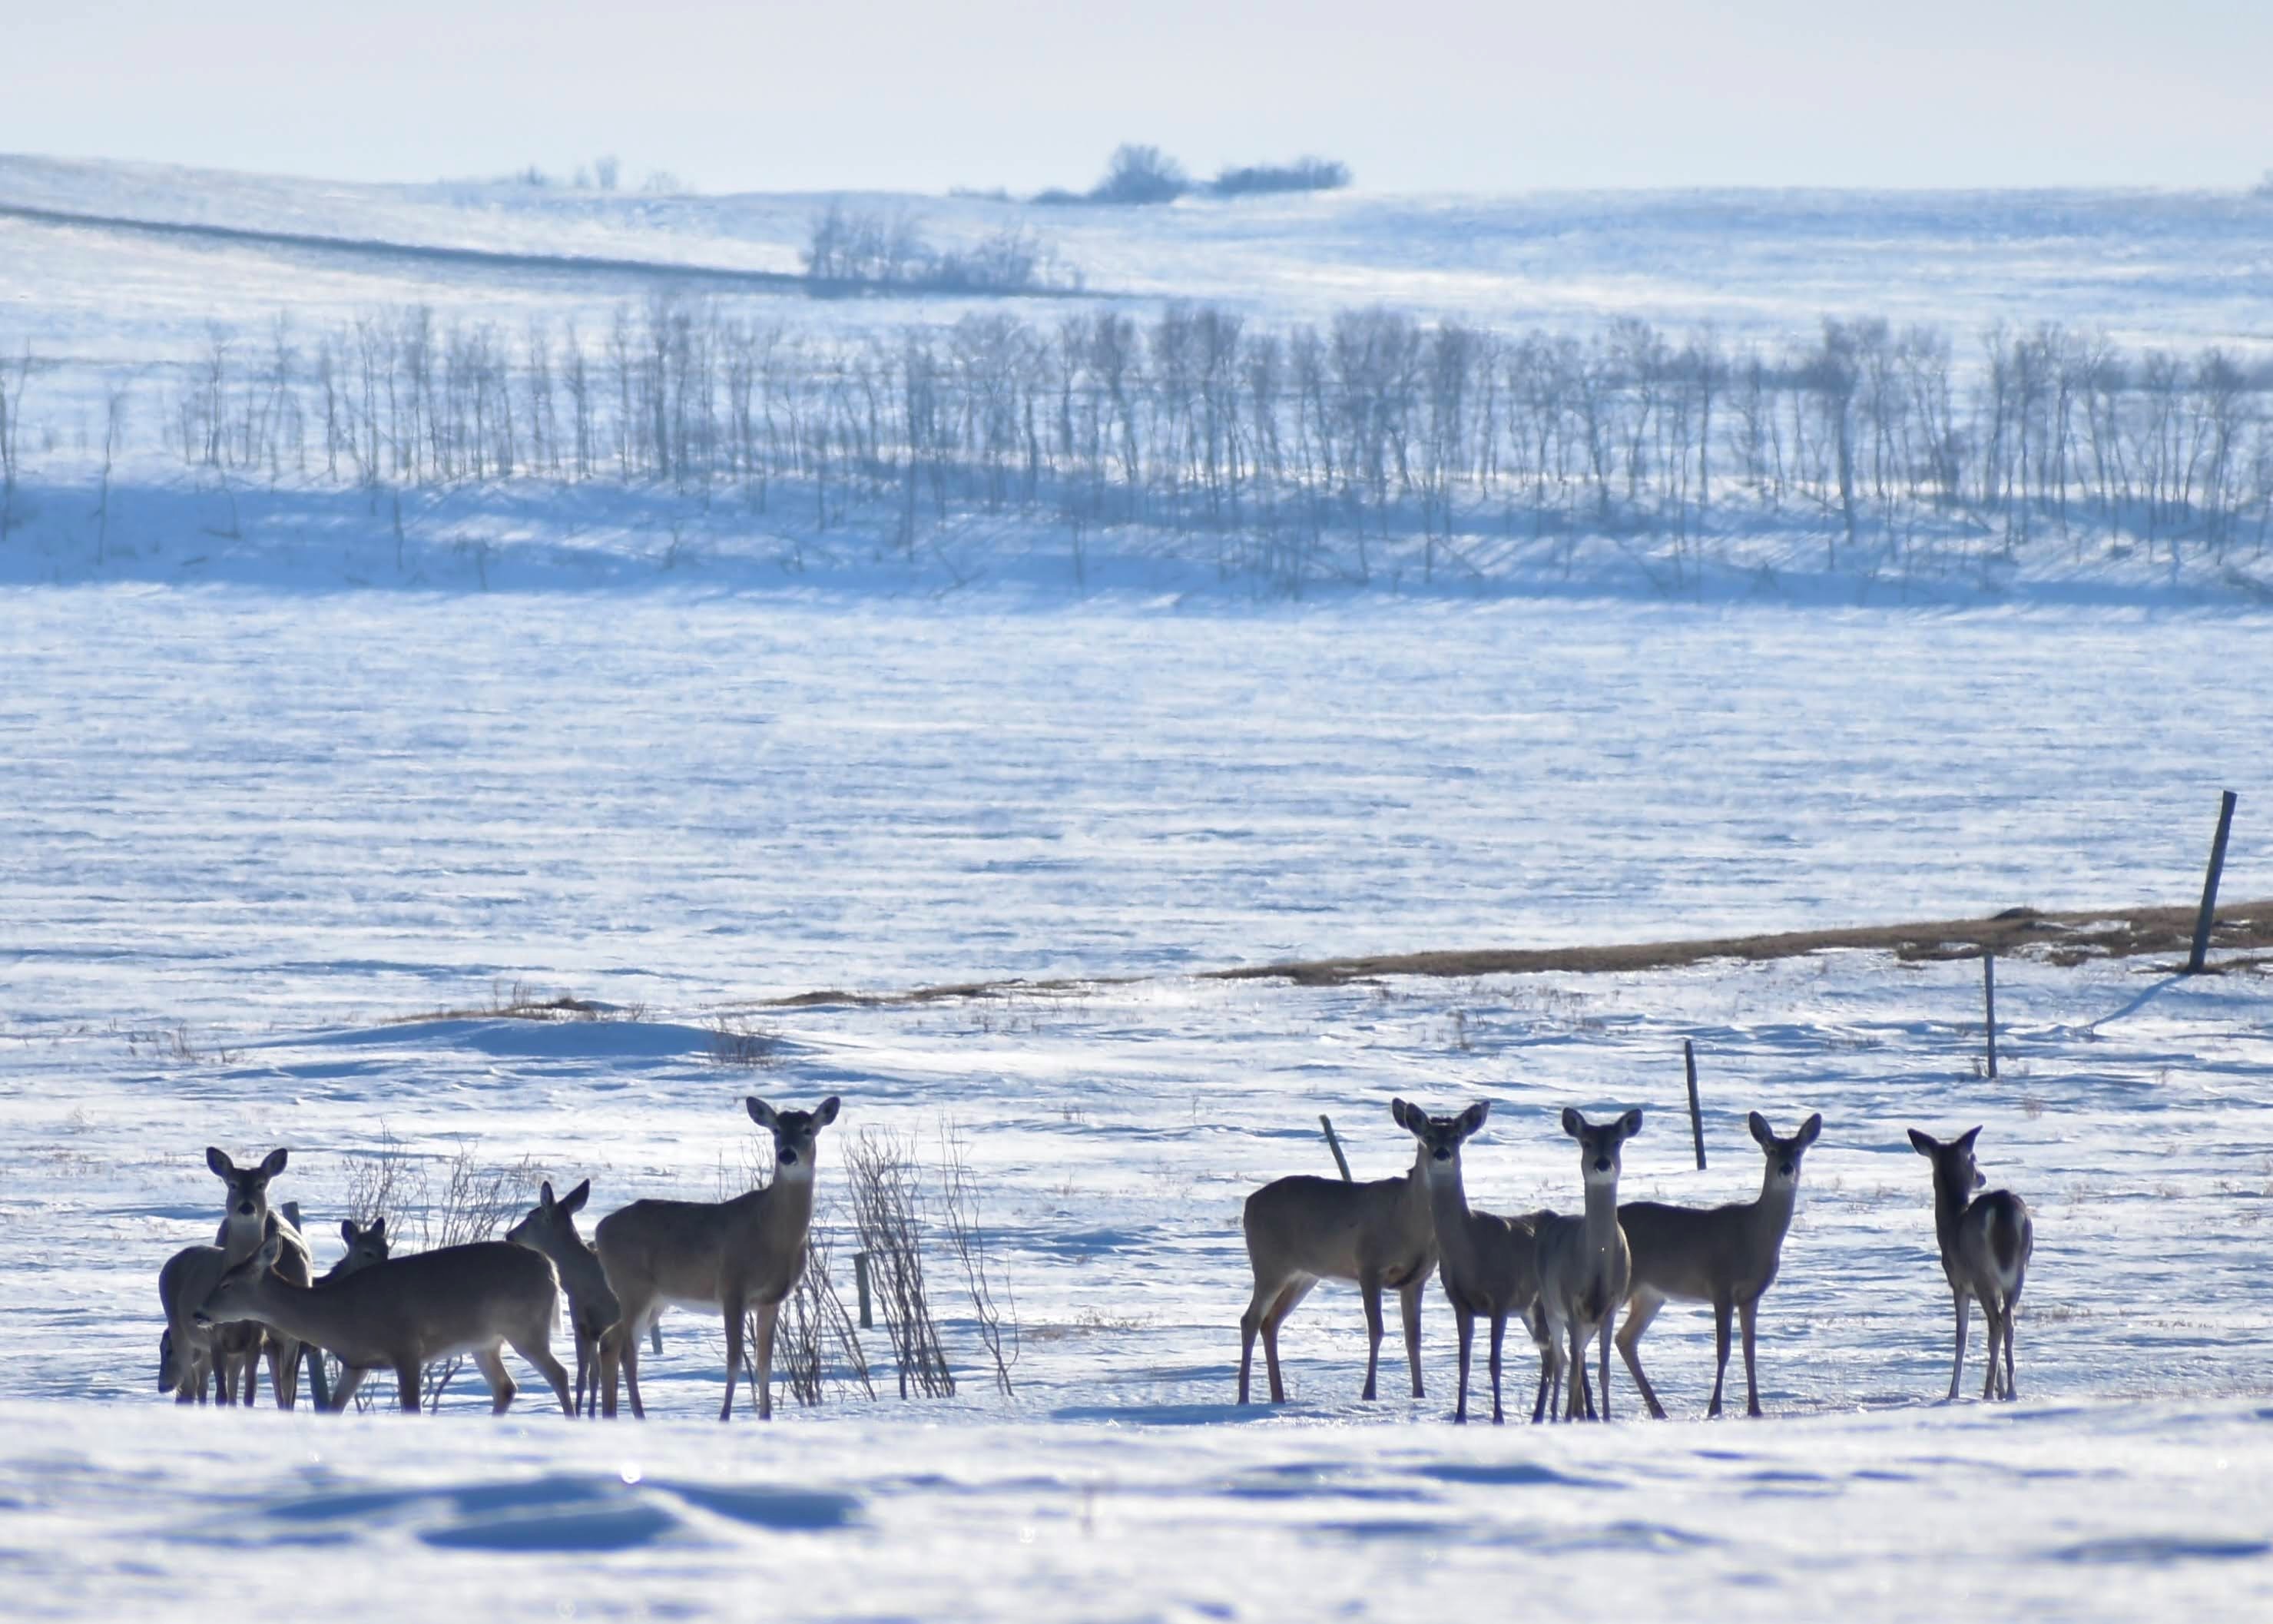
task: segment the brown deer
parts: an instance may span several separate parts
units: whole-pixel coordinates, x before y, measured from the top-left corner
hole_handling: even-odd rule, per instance
[[[817,1134],[837,1117],[841,1101],[832,1094],[812,1110],[776,1110],[753,1095],[745,1101],[752,1119],[774,1135],[776,1172],[771,1184],[724,1202],[640,1200],[604,1218],[594,1232],[599,1259],[619,1305],[619,1320],[600,1340],[602,1414],[615,1416],[619,1369],[635,1417],[645,1416],[638,1382],[639,1340],[665,1305],[723,1312],[726,1335],[725,1394],[718,1418],[730,1419],[742,1355],[745,1313],[755,1310],[759,1418],[770,1419],[772,1347],[778,1309],[802,1272],[814,1203]]]
[[[1622,1204],[1618,1222],[1630,1248],[1632,1268],[1624,1321],[1614,1340],[1652,1417],[1663,1420],[1665,1413],[1639,1361],[1638,1344],[1663,1304],[1669,1299],[1709,1303],[1714,1310],[1716,1337],[1716,1375],[1707,1417],[1720,1417],[1729,1350],[1732,1312],[1741,1317],[1749,1417],[1760,1417],[1755,1368],[1755,1327],[1759,1301],[1777,1277],[1781,1249],[1794,1214],[1803,1157],[1821,1132],[1822,1117],[1813,1114],[1789,1139],[1776,1136],[1765,1116],[1753,1111],[1748,1127],[1766,1155],[1761,1192],[1754,1200],[1703,1209],[1642,1200]]]
[[[1542,1304],[1558,1363],[1564,1341],[1569,1348],[1569,1398],[1566,1420],[1597,1417],[1587,1380],[1585,1346],[1598,1336],[1602,1420],[1609,1419],[1609,1358],[1617,1314],[1631,1283],[1631,1254],[1618,1220],[1617,1192],[1623,1144],[1642,1127],[1642,1111],[1633,1109],[1606,1125],[1589,1124],[1576,1109],[1566,1108],[1561,1115],[1564,1132],[1579,1142],[1586,1208],[1581,1218],[1547,1214],[1536,1227]]]
[[[1466,1423],[1474,1325],[1479,1314],[1490,1321],[1489,1367],[1493,1424],[1502,1424],[1502,1350],[1506,1322],[1512,1314],[1529,1330],[1540,1351],[1542,1366],[1534,1413],[1543,1410],[1555,1363],[1539,1303],[1536,1225],[1544,1214],[1506,1218],[1470,1208],[1465,1194],[1460,1146],[1484,1125],[1489,1102],[1478,1102],[1454,1116],[1435,1117],[1400,1100],[1394,1100],[1392,1116],[1422,1143],[1442,1282],[1455,1315],[1459,1350],[1459,1388],[1455,1421]]]
[[[1908,1134],[1916,1151],[1932,1161],[1937,1237],[1946,1277],[1953,1292],[1955,1316],[1954,1358],[1947,1400],[1954,1402],[1959,1395],[1967,1350],[1970,1299],[1979,1299],[1987,1325],[1989,1361],[1983,1399],[2016,1397],[2013,1363],[2013,1324],[2033,1250],[2033,1215],[2021,1197],[2002,1190],[1975,1197],[1974,1192],[1987,1182],[1975,1163],[1974,1147],[1979,1125],[1946,1144],[1914,1128]]]
[[[1249,1403],[1253,1347],[1259,1331],[1264,1349],[1272,1402],[1287,1402],[1277,1336],[1285,1320],[1322,1278],[1347,1279],[1359,1284],[1370,1341],[1362,1400],[1376,1398],[1378,1354],[1384,1334],[1380,1296],[1384,1286],[1399,1290],[1414,1397],[1424,1397],[1420,1352],[1420,1313],[1422,1291],[1437,1261],[1434,1226],[1423,1171],[1429,1154],[1417,1149],[1413,1169],[1396,1177],[1360,1183],[1298,1174],[1280,1178],[1255,1192],[1244,1204],[1243,1228],[1255,1285],[1249,1305],[1241,1320],[1242,1344],[1237,1402]]]
[[[541,1184],[539,1202],[506,1234],[508,1241],[537,1250],[552,1261],[567,1297],[574,1345],[576,1413],[581,1416],[598,1413],[598,1339],[619,1319],[619,1306],[597,1255],[578,1232],[574,1216],[589,1199],[590,1181],[587,1179],[557,1200],[549,1180]]]

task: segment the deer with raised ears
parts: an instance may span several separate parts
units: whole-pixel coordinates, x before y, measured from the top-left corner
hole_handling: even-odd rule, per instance
[[[811,1110],[777,1110],[753,1095],[745,1101],[750,1117],[773,1135],[776,1170],[772,1183],[722,1203],[643,1199],[611,1214],[596,1227],[595,1241],[606,1281],[619,1304],[619,1318],[600,1342],[602,1414],[616,1415],[619,1370],[635,1417],[645,1416],[638,1382],[639,1341],[663,1308],[673,1305],[723,1313],[726,1335],[725,1394],[718,1418],[730,1420],[742,1355],[745,1313],[755,1310],[759,1419],[771,1417],[770,1365],[777,1311],[802,1272],[814,1203],[817,1135],[839,1115],[840,1100],[832,1094]]]
[[[619,1319],[619,1306],[596,1253],[587,1244],[576,1228],[575,1216],[589,1199],[590,1181],[587,1179],[557,1200],[549,1180],[541,1184],[538,1203],[506,1233],[507,1240],[538,1251],[553,1262],[567,1297],[574,1346],[576,1414],[596,1414],[598,1407],[598,1340]]]
[[[1617,1192],[1624,1143],[1640,1130],[1643,1113],[1636,1109],[1603,1125],[1589,1124],[1577,1109],[1565,1107],[1561,1118],[1564,1132],[1579,1141],[1586,1202],[1583,1217],[1544,1214],[1537,1225],[1537,1252],[1542,1304],[1558,1365],[1565,1342],[1569,1353],[1567,1420],[1597,1417],[1587,1380],[1586,1346],[1599,1336],[1600,1419],[1609,1420],[1609,1348],[1618,1309],[1631,1282],[1631,1254],[1618,1220]]]
[[[1529,1331],[1541,1353],[1542,1367],[1534,1411],[1543,1409],[1554,1365],[1540,1308],[1535,1225],[1542,1214],[1510,1218],[1475,1210],[1467,1203],[1461,1162],[1461,1145],[1482,1127],[1489,1112],[1489,1102],[1478,1102],[1454,1116],[1435,1117],[1400,1100],[1392,1101],[1392,1117],[1421,1142],[1437,1252],[1439,1276],[1456,1317],[1459,1354],[1459,1389],[1455,1421],[1465,1424],[1474,1321],[1480,1314],[1489,1319],[1493,1423],[1502,1423],[1502,1350],[1506,1322],[1512,1314]]]
[[[1384,1333],[1380,1296],[1384,1286],[1399,1290],[1414,1398],[1425,1397],[1420,1357],[1420,1312],[1423,1289],[1437,1263],[1436,1241],[1424,1169],[1429,1153],[1421,1149],[1409,1172],[1386,1179],[1360,1182],[1300,1175],[1279,1178],[1252,1193],[1244,1205],[1243,1229],[1255,1284],[1249,1305],[1241,1319],[1242,1351],[1236,1402],[1249,1402],[1252,1352],[1258,1332],[1264,1343],[1272,1402],[1287,1402],[1277,1336],[1287,1317],[1322,1278],[1347,1279],[1358,1283],[1363,1302],[1370,1347],[1362,1400],[1376,1399],[1378,1356]]]
[[[212,1337],[213,1364],[221,1402],[252,1404],[257,1395],[259,1362],[265,1350],[278,1407],[289,1410],[296,1404],[301,1350],[296,1342],[256,1327],[230,1327]],[[233,1265],[259,1249],[273,1228],[267,1187],[287,1166],[288,1150],[277,1148],[257,1164],[240,1168],[219,1147],[206,1147],[207,1168],[229,1187],[215,1242]],[[285,1280],[298,1285],[309,1285],[313,1274],[308,1248],[289,1213],[280,1229],[284,1239],[276,1267]]]
[[[325,1273],[317,1283],[328,1283],[389,1259],[391,1244],[386,1234],[386,1218],[382,1215],[365,1227],[350,1219],[341,1222],[340,1234],[346,1249],[341,1258]]]
[[[1760,1417],[1755,1368],[1755,1331],[1758,1304],[1778,1274],[1781,1249],[1794,1214],[1803,1159],[1821,1132],[1822,1116],[1812,1114],[1790,1139],[1778,1137],[1765,1116],[1755,1111],[1749,1116],[1749,1130],[1766,1156],[1761,1190],[1755,1200],[1702,1209],[1642,1200],[1621,1205],[1617,1215],[1631,1253],[1631,1281],[1617,1346],[1652,1417],[1663,1420],[1666,1414],[1641,1367],[1637,1344],[1668,1299],[1708,1303],[1714,1310],[1716,1337],[1716,1378],[1707,1415],[1719,1417],[1730,1350],[1732,1313],[1741,1319],[1749,1417]]]
[[[342,1380],[332,1397],[332,1409],[343,1410],[366,1372],[385,1367],[394,1373],[403,1411],[417,1412],[424,1367],[458,1354],[470,1354],[491,1387],[493,1413],[503,1413],[517,1392],[499,1353],[508,1344],[544,1375],[566,1415],[574,1415],[566,1372],[549,1350],[559,1292],[552,1264],[535,1251],[503,1242],[484,1242],[445,1248],[372,1264],[323,1285],[300,1288],[273,1272],[281,1240],[273,1237],[253,1257],[229,1267],[193,1317],[204,1329],[236,1321],[257,1321],[334,1354],[345,1367]]]
[[[1954,1357],[1947,1400],[1954,1402],[1959,1395],[1966,1355],[1971,1299],[1980,1300],[1987,1327],[1989,1359],[1983,1399],[2016,1397],[2013,1361],[2013,1323],[2033,1249],[2033,1220],[2025,1200],[2007,1191],[1997,1191],[1976,1197],[1973,1192],[1987,1182],[1975,1163],[1974,1147],[1979,1126],[1946,1143],[1913,1128],[1908,1135],[1916,1151],[1932,1160],[1937,1237],[1945,1274],[1953,1293],[1955,1319]]]

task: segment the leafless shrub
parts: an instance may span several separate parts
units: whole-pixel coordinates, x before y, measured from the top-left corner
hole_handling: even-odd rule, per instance
[[[967,1138],[952,1121],[942,1121],[941,1127],[941,1205],[951,1247],[963,1269],[979,1335],[992,1364],[996,1384],[1005,1397],[1014,1392],[1010,1371],[1022,1355],[1022,1338],[1016,1299],[1006,1275],[994,1259],[977,1211],[977,1180],[970,1163]],[[997,1299],[998,1274],[1001,1299]]]
[[[710,1059],[714,1064],[769,1069],[779,1065],[781,1040],[776,1033],[754,1025],[745,1019],[721,1014],[714,1016],[709,1024]]]
[[[832,1379],[840,1387],[856,1381],[865,1396],[874,1399],[874,1391],[858,1328],[837,1292],[833,1277],[833,1243],[831,1228],[818,1219],[808,1233],[806,1262],[792,1292],[782,1305],[776,1322],[776,1364],[796,1402],[806,1406],[823,1402]],[[831,1350],[842,1375],[832,1378],[829,1372]]]
[[[868,1259],[872,1290],[894,1350],[901,1397],[907,1398],[911,1386],[926,1395],[952,1395],[956,1382],[943,1353],[928,1294],[922,1256],[921,1180],[911,1140],[880,1129],[866,1129],[851,1139],[845,1154],[857,1234]]]

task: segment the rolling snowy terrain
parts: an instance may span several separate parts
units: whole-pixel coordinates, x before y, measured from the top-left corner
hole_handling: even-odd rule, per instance
[[[1332,954],[1660,940],[1993,913],[2191,902],[2222,787],[2241,796],[2224,896],[2266,898],[2269,622],[2250,590],[2152,559],[2028,565],[2028,590],[1857,583],[1665,602],[1608,561],[1478,596],[1388,584],[1294,602],[1129,550],[1076,586],[1056,538],[950,537],[920,569],[839,535],[786,575],[782,528],[722,512],[683,557],[638,492],[417,494],[407,542],[365,492],[214,487],[149,458],[123,561],[27,530],[0,546],[0,1115],[15,1152],[0,1211],[17,1380],[0,1406],[0,1550],[13,1611],[38,1618],[185,1617],[228,1606],[388,1620],[450,1608],[512,1617],[1388,1617],[1535,1604],[1573,1617],[2261,1616],[2273,1599],[2273,1307],[2262,1279],[2273,1175],[2273,1009],[2261,962],[2190,980],[2158,959],[1999,959],[1999,1075],[1984,1075],[1980,964],[1850,951],[1642,974],[1224,981],[1201,972]],[[956,1395],[900,1398],[883,1330],[862,1335],[874,1397],[833,1353],[826,1402],[717,1426],[721,1329],[675,1312],[644,1372],[652,1420],[570,1425],[531,1373],[501,1422],[469,1372],[430,1417],[335,1416],[176,1409],[155,1392],[156,1269],[218,1215],[203,1148],[292,1151],[272,1194],[304,1207],[321,1264],[378,1169],[594,1183],[591,1218],[644,1196],[716,1197],[755,1174],[746,1096],[844,1107],[821,1142],[819,1228],[850,1301],[848,1153],[890,1135],[934,1179],[956,1134],[1019,1335],[1002,1394],[935,1207],[929,1267]],[[1275,321],[1377,299],[1497,324],[1617,313],[1785,335],[1834,312],[2105,325],[2141,344],[2262,346],[2268,213],[2235,197],[1726,197],[1424,200],[1362,198],[1039,220],[1097,293],[1217,298]],[[1234,1407],[1245,1194],[1280,1174],[1333,1170],[1317,1119],[1330,1114],[1361,1179],[1410,1165],[1390,1100],[1495,1108],[1466,1159],[1470,1199],[1497,1212],[1579,1203],[1560,1107],[1644,1109],[1621,1193],[1703,1203],[1749,1198],[1761,1172],[1744,1116],[1826,1117],[1760,1335],[1761,1422],[1708,1423],[1710,1314],[1669,1305],[1643,1349],[1673,1422],[1645,1423],[1621,1368],[1609,1428],[1453,1427],[1452,1317],[1433,1287],[1423,1314],[1427,1399],[1406,1398],[1393,1331],[1373,1405],[1355,1292],[1328,1283],[1288,1324],[1289,1407]],[[58,357],[27,485],[54,515],[85,500],[108,368],[193,361],[209,322],[342,321],[379,303],[559,321],[641,297],[638,263],[792,273],[814,199],[624,199],[471,185],[373,189],[13,158],[0,162],[0,335]],[[1903,1135],[1982,1125],[1984,1169],[2035,1207],[2038,1242],[2017,1336],[2019,1402],[1964,1404],[1946,1408],[1950,1330],[1924,1163]],[[951,320],[964,305],[784,298],[822,325]],[[942,238],[996,229],[1006,205],[923,200]],[[1709,1169],[1692,1165],[1682,1042],[1698,1048]],[[417,528],[427,502],[475,510],[495,551]],[[1532,1356],[1516,1338],[1508,1378],[1520,1410]]]

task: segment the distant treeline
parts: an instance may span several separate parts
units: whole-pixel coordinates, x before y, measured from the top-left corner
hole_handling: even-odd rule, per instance
[[[1038,194],[1031,201],[1049,207],[1085,203],[1122,206],[1142,206],[1171,202],[1196,192],[1225,198],[1269,193],[1336,190],[1348,186],[1352,177],[1347,164],[1309,155],[1284,164],[1261,164],[1225,168],[1211,183],[1196,183],[1179,162],[1152,145],[1124,144],[1113,154],[1103,178],[1084,192],[1053,188]]]
[[[1914,543],[1972,538],[2000,548],[2041,540],[2263,546],[2273,510],[2273,375],[2220,351],[2133,350],[2055,327],[1977,333],[1964,366],[1945,330],[1827,320],[1812,337],[1763,349],[1620,318],[1595,332],[1504,334],[1369,307],[1282,331],[1210,306],[1173,304],[1149,320],[1105,308],[1039,323],[997,312],[859,338],[810,333],[725,303],[661,298],[618,312],[604,330],[443,320],[424,306],[371,312],[339,331],[304,334],[281,317],[263,341],[215,331],[194,365],[111,386],[104,455],[160,433],[184,465],[241,477],[400,487],[520,479],[659,485],[821,530],[854,524],[911,547],[928,523],[977,513],[1228,537],[1220,556],[1285,579],[1370,574],[1372,538],[1408,538],[1424,571],[1465,567],[1474,539],[1588,534],[1654,540],[1677,572],[1716,536],[1780,528],[1819,539],[1827,566],[1902,560]],[[26,380],[39,366],[30,353],[0,369],[0,457],[11,486],[20,467]]]

